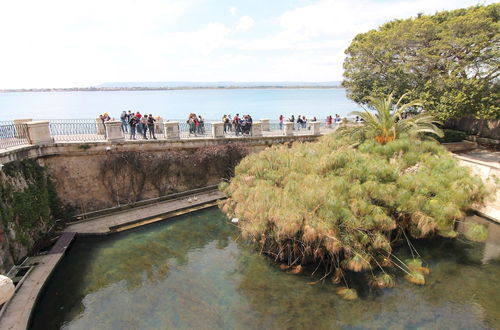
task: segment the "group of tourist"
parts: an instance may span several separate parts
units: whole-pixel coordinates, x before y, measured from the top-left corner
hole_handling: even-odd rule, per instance
[[[155,133],[155,124],[156,120],[152,114],[146,115],[148,114],[143,115],[138,111],[134,114],[131,110],[127,111],[122,111],[120,118],[122,125],[122,129],[123,133],[130,133],[130,139],[136,140],[136,133],[139,133],[139,135],[142,135],[143,139],[148,139],[147,133],[149,132],[149,139],[157,139]]]
[[[149,139],[157,139],[155,133],[155,124],[157,120],[152,114],[147,115],[143,115],[139,112],[134,113],[130,110],[121,112],[120,118],[122,125],[122,130],[124,134],[130,134],[130,139],[135,140],[137,132],[144,139],[148,139],[149,132]],[[223,129],[225,134],[232,132],[237,136],[248,136],[252,134],[252,128],[253,120],[250,114],[240,116],[238,112],[234,117],[224,114],[221,121],[224,123]],[[287,120],[283,115],[279,115],[279,129],[283,130],[285,121],[297,124],[292,128],[297,130],[306,129],[310,129],[309,122],[317,122],[317,117],[307,118],[301,114],[296,117],[292,115]],[[194,113],[190,113],[186,122],[189,129],[189,135],[201,135],[205,134],[205,122],[203,117]],[[347,118],[341,118],[337,113],[335,117],[327,116],[325,121],[326,127],[331,128],[334,123],[339,124],[347,121]],[[105,113],[99,116],[103,124],[107,121],[113,120]],[[355,122],[359,123],[363,122],[363,119],[356,115]]]
[[[223,128],[225,134],[234,131],[236,136],[248,136],[252,134],[252,128],[253,120],[250,114],[240,116],[238,112],[233,118],[231,115],[223,115],[222,120],[224,124]]]
[[[192,113],[188,116],[187,124],[189,125],[189,135],[194,134],[195,136],[199,134],[201,134],[199,135],[205,134],[205,128],[203,116]]]
[[[316,116],[311,119],[306,118],[305,116],[299,115],[298,115],[296,119],[294,115],[293,115],[286,120],[289,122],[298,124],[296,126],[297,130],[304,129],[311,129],[307,125],[308,122],[313,122],[317,121],[317,120]],[[280,115],[279,118],[279,124],[280,130],[283,130],[284,123],[286,118],[282,115]],[[293,130],[294,128],[295,130],[295,124],[294,126]]]

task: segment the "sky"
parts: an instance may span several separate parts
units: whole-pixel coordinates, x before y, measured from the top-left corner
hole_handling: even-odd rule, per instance
[[[0,88],[88,87],[106,82],[149,81],[260,81],[294,81],[317,82],[342,80],[342,65],[345,50],[355,35],[376,28],[385,22],[399,18],[415,17],[419,13],[432,14],[437,11],[461,8],[479,4],[489,4],[495,1],[451,0],[172,0],[29,0],[18,1],[0,0]]]

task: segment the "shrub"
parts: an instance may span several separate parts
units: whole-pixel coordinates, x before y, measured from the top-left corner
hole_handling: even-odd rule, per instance
[[[451,129],[443,129],[444,136],[442,137],[436,138],[438,142],[445,143],[460,142],[466,139],[466,135],[467,136],[465,132]]]
[[[230,217],[239,218],[239,226],[243,237],[254,241],[262,252],[289,266],[313,264],[322,266],[327,274],[335,274],[334,283],[347,271],[358,272],[369,270],[376,273],[370,282],[379,287],[393,285],[392,279],[386,275],[386,267],[395,264],[406,272],[408,281],[424,284],[425,267],[413,267],[394,257],[392,253],[393,244],[401,239],[407,241],[411,249],[410,239],[434,236],[455,237],[455,223],[473,203],[484,201],[486,191],[479,177],[472,176],[469,169],[459,166],[456,160],[442,147],[434,141],[400,138],[382,145],[369,139],[355,147],[351,138],[331,135],[323,137],[316,143],[296,143],[290,148],[283,146],[273,146],[258,154],[252,154],[243,159],[236,169],[236,174],[230,183],[221,184],[221,188],[229,198],[220,204],[224,212]],[[478,233],[484,236],[480,230],[474,230]]]

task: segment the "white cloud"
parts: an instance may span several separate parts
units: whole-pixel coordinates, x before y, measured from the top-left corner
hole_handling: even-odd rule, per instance
[[[415,16],[420,12],[431,14],[436,11],[471,6],[471,0],[440,1],[436,0],[409,0],[390,2],[379,2],[372,0],[360,0],[356,1],[346,0],[323,0],[312,4],[286,11],[276,20],[280,27],[280,31],[249,42],[242,46],[242,49],[249,50],[307,49],[313,49],[328,48],[332,40],[340,40],[336,46],[348,47],[349,41],[357,34],[376,28],[385,22],[399,18],[404,18]]]
[[[0,40],[3,50],[0,54],[0,88],[31,87],[86,86],[100,82],[101,77],[111,77],[116,80],[134,75],[138,72],[149,70],[148,62],[169,54],[174,51],[164,43],[162,28],[167,24],[173,25],[196,4],[199,0],[147,0],[139,2],[131,0],[113,0],[107,1],[93,0],[69,2],[62,0],[50,0],[41,2],[35,1],[5,1],[0,3]]]
[[[397,0],[380,2],[376,0],[320,0],[294,1],[297,7],[271,19],[263,12],[241,17],[236,7],[228,8],[231,18],[223,8],[221,12],[210,12],[211,3],[205,0],[94,0],[78,1],[56,0],[24,0],[20,1],[0,1],[0,88],[59,87],[88,86],[105,81],[226,80],[268,81],[273,80],[338,80],[342,75],[343,51],[355,35],[377,27],[389,20],[414,16],[419,12],[432,13],[438,10],[465,7],[475,4],[474,0]],[[235,20],[233,24],[221,22]]]
[[[237,24],[236,29],[245,31],[250,29],[254,26],[255,22],[251,17],[247,16],[243,16],[238,20]]]
[[[170,34],[173,38],[172,43],[178,47],[183,45],[187,45],[191,48],[206,56],[213,52],[216,49],[224,45],[231,44],[231,40],[227,38],[231,33],[233,31],[220,22],[211,22],[206,27],[196,31],[190,32],[182,32]]]

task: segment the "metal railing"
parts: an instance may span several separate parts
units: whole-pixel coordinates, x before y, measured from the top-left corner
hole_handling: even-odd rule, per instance
[[[0,124],[0,149],[5,149],[14,147],[18,146],[29,145],[30,143],[28,132],[27,124],[15,124],[11,122],[1,121]]]
[[[195,137],[203,138],[211,137],[212,127],[211,123],[206,123],[200,124],[197,126],[190,127],[189,123],[181,122],[179,124],[179,130],[180,138],[197,138]]]
[[[107,140],[105,125],[100,120],[92,119],[52,119],[48,121],[50,135],[49,140],[56,142],[80,142],[103,141]],[[15,124],[9,121],[0,121],[0,150],[18,146],[28,145],[32,144],[30,137],[31,125],[28,130],[29,124],[24,123],[20,124]],[[192,127],[183,120],[179,124],[179,138],[184,139],[209,138],[212,137],[212,123],[206,122],[201,125]],[[140,140],[155,138],[159,140],[167,139],[164,124],[162,121],[155,122],[154,137],[149,133],[149,127],[146,127],[146,138],[141,132],[140,125],[137,125],[135,139]],[[278,136],[283,134],[283,128],[276,120],[269,122],[269,130],[262,130],[261,134],[264,136]],[[294,123],[293,135],[303,135],[314,134],[311,123],[301,125]],[[246,134],[240,134],[236,135],[236,128],[233,123],[230,127],[226,127],[224,135],[229,138],[239,136],[253,136],[251,131]],[[123,132],[123,137],[126,141],[131,139],[129,125],[122,126]],[[323,131],[329,131],[325,122],[321,122],[320,125]],[[115,131],[111,134],[116,134],[116,125],[114,125]],[[336,128],[334,123],[332,129]]]
[[[55,142],[66,141],[98,141],[105,140],[105,129],[103,124],[91,119],[66,119],[62,120],[50,120],[49,127],[51,136],[53,137]]]

